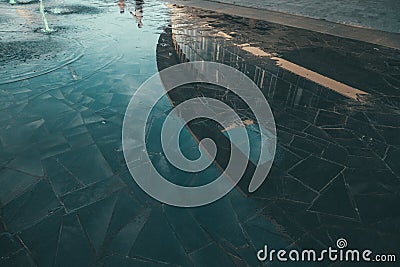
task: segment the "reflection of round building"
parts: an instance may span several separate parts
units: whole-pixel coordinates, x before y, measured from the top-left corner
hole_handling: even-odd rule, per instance
[[[275,62],[271,62],[269,69],[274,70],[274,72],[270,72],[259,66],[246,63],[245,52],[238,47],[229,42],[220,36],[205,36],[196,29],[190,29],[180,28],[179,25],[177,27],[172,29],[172,42],[180,62],[197,61],[210,61],[225,64],[235,68],[246,74],[250,78],[261,88],[270,90],[270,85],[275,86],[269,81],[273,78],[277,78],[279,72],[275,65]],[[269,88],[265,88],[267,84]],[[268,94],[263,93],[268,97]]]
[[[200,83],[193,83],[180,86],[167,93],[171,103],[175,107],[190,99],[197,98],[210,98],[222,102],[230,107],[240,117],[239,121],[229,121],[230,127],[223,127],[218,123],[210,119],[200,118],[191,121],[180,114],[187,123],[187,127],[191,133],[198,142],[206,138],[212,139],[215,143],[217,148],[217,152],[214,162],[221,170],[226,170],[229,163],[230,156],[233,152],[231,149],[231,143],[228,132],[245,128],[248,133],[254,146],[249,158],[246,159],[248,166],[239,184],[240,191],[247,195],[249,185],[256,168],[260,151],[257,147],[261,146],[267,146],[270,142],[261,135],[257,120],[251,109],[242,98],[234,93],[230,90],[216,85]],[[186,34],[193,34],[196,38],[191,38],[191,42],[182,41],[185,36],[174,33],[171,28],[167,28],[160,36],[157,48],[157,62],[158,70],[160,71],[180,63],[191,61],[211,61],[207,59],[215,59],[224,60],[224,56],[238,56],[231,53],[221,53],[222,49],[222,45],[196,34],[194,30],[188,30]],[[161,72],[160,77],[166,88],[170,77],[163,77]],[[240,149],[240,144],[233,142],[235,150]],[[269,156],[259,160],[265,162],[271,160]],[[271,132],[272,136],[276,136]]]
[[[267,57],[259,57],[241,48],[250,44],[237,44],[233,37],[208,24],[198,26],[188,22],[186,17],[179,13],[179,11],[173,8],[171,22],[172,26],[171,35],[172,42],[177,58],[179,62],[197,61],[210,61],[225,64],[239,70],[253,80],[261,90],[266,98],[277,104],[281,106],[293,107],[298,105],[303,106],[318,106],[321,96],[319,92],[322,86],[305,78],[290,72],[279,67],[277,61]],[[201,18],[192,17],[191,21],[201,21]]]

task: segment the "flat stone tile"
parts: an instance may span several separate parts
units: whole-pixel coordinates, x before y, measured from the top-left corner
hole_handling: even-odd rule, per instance
[[[64,113],[63,113],[56,117],[51,119],[46,120],[46,128],[47,128],[49,132],[53,133],[62,130],[76,127],[84,124],[84,122],[80,113],[74,110],[75,111],[71,111]]]
[[[345,148],[335,144],[328,144],[328,145],[324,150],[322,154],[322,157],[328,160],[344,165],[347,161],[348,153],[346,149]]]
[[[2,218],[10,231],[15,232],[20,231],[37,223],[56,210],[61,208],[62,206],[56,197],[49,183],[45,180],[40,180],[34,187],[17,198],[14,199],[3,207],[3,211]]]
[[[111,142],[110,143],[104,144],[100,144],[98,147],[102,153],[102,154],[109,165],[113,173],[121,173],[121,172],[126,170],[127,169],[125,160],[122,149],[122,143],[116,144],[118,143]]]
[[[283,146],[279,145],[279,142],[277,145],[273,166],[274,166],[282,170],[287,170],[293,167],[294,165],[302,160],[302,158],[289,150],[289,149]]]
[[[116,234],[124,227],[131,222],[136,220],[137,216],[139,218],[149,216],[149,212],[150,208],[147,207],[143,204],[138,202],[138,200],[134,197],[132,193],[127,190],[123,190],[118,194],[118,198],[114,208],[111,220],[109,226],[107,235],[111,238]]]
[[[147,267],[158,267],[175,266],[167,263],[157,262],[156,262],[148,260],[132,258],[127,257],[123,257],[115,255],[107,257],[104,261],[104,267],[112,267],[116,266],[125,267],[135,266],[142,267],[140,266]]]
[[[264,245],[269,244],[273,245],[275,249],[282,249],[287,247],[291,242],[289,238],[283,235],[277,231],[277,225],[272,224],[265,216],[259,215],[250,220],[246,222],[243,226],[247,234],[251,239],[254,246],[257,251],[264,248]]]
[[[44,176],[44,174],[43,167],[41,162],[39,153],[36,151],[27,151],[22,155],[17,157],[9,163],[7,167],[21,172],[26,173],[33,176]]]
[[[345,123],[346,117],[338,113],[322,110],[321,109],[317,116],[316,121],[316,126],[327,127],[340,127],[344,125]]]
[[[295,239],[300,237],[304,235],[308,230],[306,226],[309,225],[313,225],[315,228],[315,220],[313,215],[308,212],[303,211],[309,206],[309,204],[287,200],[277,200],[264,208],[260,214],[261,215],[267,218],[271,218],[274,225],[277,233],[291,242]],[[302,219],[302,223],[300,226],[297,222]]]
[[[236,214],[227,198],[224,198],[219,201],[211,204],[207,206],[197,208],[192,211],[193,216],[198,223],[200,225],[205,229],[207,229],[207,232],[212,239],[216,242],[223,239],[229,242],[235,247],[239,247],[247,245],[247,240],[241,228]],[[228,224],[222,224],[218,222],[224,221],[231,222]],[[222,214],[221,210],[225,211]]]
[[[81,225],[84,231],[87,235],[89,239],[97,254],[100,254],[109,226],[114,209],[117,198],[118,197],[114,195],[102,200],[101,200],[77,210],[77,214]]]
[[[0,203],[2,207],[9,203],[11,201],[16,198],[30,187],[37,183],[38,179],[30,175],[25,174],[14,170],[6,169],[2,169],[0,172],[0,185],[1,183],[0,192]]]
[[[345,180],[349,187],[349,189],[353,195],[381,194],[394,193],[398,192],[400,184],[400,180],[389,170],[357,169],[347,169],[343,172]]]
[[[83,147],[78,148],[80,149],[72,150],[61,155],[57,156],[58,161],[70,172],[82,182],[83,184],[88,185],[95,182],[99,181],[111,176],[113,174],[107,162],[101,152],[95,144],[89,146]]]
[[[400,149],[393,147],[389,147],[386,158],[385,157],[385,162],[389,165],[392,170],[396,172],[399,177],[400,170],[400,167],[398,163],[399,162],[398,160],[400,157]]]
[[[63,132],[63,134],[67,139],[73,137],[73,136],[83,134],[88,132],[88,130],[86,126],[85,125],[81,125],[79,126],[67,129],[66,128]]]
[[[295,166],[294,168],[289,171],[289,173],[297,178],[314,189],[318,191],[327,185],[343,168],[342,166],[336,164],[313,156],[311,156],[306,159]]]
[[[253,125],[249,125],[243,128],[246,129],[249,139],[250,148],[249,159],[252,163],[257,164],[257,163],[261,164],[265,164],[265,163],[273,160],[272,153],[272,139],[276,137],[266,130],[266,134],[268,134],[271,136],[262,135],[259,130],[258,126]],[[223,132],[226,137],[230,135],[233,136],[236,134],[240,134],[240,127],[236,127],[236,128]],[[245,150],[243,148],[244,144],[238,143],[233,144],[236,146],[244,153]],[[261,146],[263,149],[263,151],[269,151],[260,157],[261,153]]]
[[[14,152],[24,150],[32,144],[37,142],[46,136],[45,131],[43,126],[45,122],[42,118],[22,125],[13,125],[4,129],[0,129],[0,140],[5,150],[8,151],[10,150]]]
[[[348,118],[346,122],[346,128],[351,130],[355,132],[357,136],[364,137],[369,137],[374,139],[377,140],[383,141],[381,134],[382,131],[377,130],[368,122],[364,123],[354,119],[350,118]]]
[[[400,128],[398,127],[395,128],[391,127],[377,127],[381,132],[382,135],[388,144],[398,147],[400,146]]]
[[[90,185],[80,189],[76,191],[71,192],[63,196],[61,199],[64,205],[68,211],[70,211],[78,209],[98,201],[107,197],[124,188],[125,186],[121,180],[116,176],[112,176],[107,178],[106,178],[99,182]]]
[[[103,117],[90,110],[88,110],[81,113],[83,117],[84,122],[86,125],[94,123],[104,122],[106,120]]]
[[[381,113],[368,113],[368,117],[375,125],[388,126],[396,127],[399,125],[395,123],[400,120],[400,116],[399,114]]]
[[[305,138],[297,136],[294,136],[293,140],[290,144],[290,146],[306,151],[312,153],[316,155],[320,155],[324,148],[322,145],[315,142],[310,141]]]
[[[339,128],[325,128],[324,131],[332,137],[336,139],[354,139],[358,137],[351,131],[342,127],[337,127]]]
[[[282,210],[287,218],[293,225],[287,228],[287,233],[293,232],[290,237],[294,239],[299,237],[299,233],[301,233],[300,236],[304,234],[313,230],[321,225],[318,214],[313,213],[307,210],[310,204],[290,200],[282,199],[278,199],[275,203],[276,206]],[[301,226],[296,223],[302,221]],[[298,228],[296,230],[296,224]]]
[[[367,140],[367,147],[369,148],[376,153],[379,157],[383,159],[385,156],[388,149],[388,144],[385,143],[374,139],[371,139]]]
[[[89,133],[83,133],[81,134],[72,136],[68,138],[68,142],[72,149],[74,149],[78,148],[92,145],[94,142],[94,141]]]
[[[238,223],[242,224],[247,221],[251,218],[255,216],[255,214],[257,214],[261,212],[261,210],[269,203],[264,203],[265,200],[244,202],[242,200],[242,196],[238,194],[234,196],[230,196],[229,200],[238,220]]]
[[[10,257],[0,258],[0,265],[5,266],[25,266],[29,267],[32,266],[37,266],[36,264],[25,250],[21,249]]]
[[[386,195],[378,194],[370,194],[366,195],[361,195],[355,196],[355,201],[360,213],[361,219],[368,223],[374,223],[382,220],[385,218],[389,218],[398,217],[400,212],[396,207],[399,200],[399,196],[394,194],[384,194]]]
[[[284,187],[285,174],[281,171],[275,168],[272,168],[267,178],[269,184],[263,183],[260,188],[255,191],[253,195],[256,198],[260,198],[265,200],[268,199],[275,199],[283,197],[285,195],[284,191]],[[249,182],[244,179],[242,179],[239,183],[240,188],[245,192],[248,190],[248,186]],[[250,208],[253,206],[252,203],[244,203],[239,206],[243,206],[244,209],[248,204]],[[233,208],[236,209],[236,207]]]
[[[153,208],[152,212],[146,223],[143,227],[132,248],[129,254],[130,257],[140,257],[156,261],[180,265],[190,265],[190,261],[188,257],[172,229],[168,223],[165,216],[160,208]]]
[[[382,160],[371,153],[368,157],[350,155],[348,156],[347,161],[345,165],[349,167],[349,168],[360,169],[365,169],[382,170],[387,169],[383,160]],[[364,163],[368,162],[368,164]]]
[[[52,187],[57,196],[62,196],[70,192],[73,192],[85,186],[58,162],[55,159],[51,158],[44,161],[45,171],[46,175],[49,180]]]
[[[88,129],[92,137],[98,145],[110,143],[121,142],[122,136],[122,130],[119,126],[112,123],[104,123],[100,122],[98,123],[94,123],[87,125],[87,129]]]
[[[57,246],[57,251],[56,258],[54,264],[57,266],[89,266],[94,263],[95,259],[94,252],[88,240],[85,235],[85,233],[81,226],[77,215],[73,213],[63,217],[60,236]]]
[[[298,201],[302,202],[303,203],[309,203],[313,200],[314,200],[317,194],[316,192],[307,187],[299,181],[290,177],[285,177],[282,179],[283,187],[283,193],[282,197],[287,200]]]
[[[118,232],[111,236],[109,238],[107,249],[110,253],[121,255],[128,257],[129,254],[139,234],[143,228],[147,221],[150,215],[150,209],[143,209],[127,224],[121,228]],[[112,217],[115,218],[115,216]]]
[[[185,209],[167,206],[164,206],[164,211],[168,221],[173,229],[179,240],[187,253],[190,253],[203,247],[210,243],[211,241],[207,234],[198,223],[192,216],[189,210]]]
[[[32,257],[39,266],[53,266],[57,249],[58,242],[64,211],[60,209],[56,211],[37,224],[23,231],[20,235],[21,239],[24,241],[24,245],[28,248],[30,252]]]
[[[56,125],[54,124],[59,120],[61,115],[74,114],[74,110],[67,105],[65,103],[50,96],[49,98],[43,99],[38,98],[31,102],[24,110],[24,112],[32,114],[36,114],[44,119],[47,127],[51,130],[54,129],[51,127]]]
[[[14,236],[11,234],[7,232],[1,232],[0,235],[0,246],[2,249],[0,252],[0,259],[4,259],[15,253],[22,248],[22,246],[16,236]]]
[[[63,147],[66,151],[69,147],[67,141],[64,136],[60,133],[55,133],[50,135],[49,135],[45,138],[44,138],[37,143],[38,150],[39,150],[41,155],[39,156],[43,159],[55,155],[59,153],[53,153],[59,151],[64,152]]]
[[[343,175],[339,175],[324,189],[320,192],[320,196],[317,197],[309,208],[309,210],[321,213],[326,213],[332,215],[347,217],[353,219],[358,219],[358,215],[352,202],[345,184],[344,180]]]
[[[232,258],[231,258],[226,254],[223,251],[217,244],[213,243],[211,243],[211,244],[194,252],[190,255],[193,262],[194,262],[194,266],[233,266],[234,262]]]

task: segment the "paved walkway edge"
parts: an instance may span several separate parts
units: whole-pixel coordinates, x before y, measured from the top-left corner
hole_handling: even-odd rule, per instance
[[[217,12],[232,15],[261,20],[288,26],[309,30],[317,32],[336,36],[370,43],[400,50],[400,34],[365,28],[348,25],[322,20],[284,13],[263,9],[259,9],[239,6],[212,1],[196,0],[167,0],[167,2],[174,4],[193,7]]]

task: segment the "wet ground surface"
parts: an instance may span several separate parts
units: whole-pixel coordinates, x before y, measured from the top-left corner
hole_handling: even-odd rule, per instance
[[[1,2],[0,47],[0,266],[233,266],[258,266],[256,252],[266,244],[274,248],[310,248],[321,249],[335,245],[337,238],[345,237],[353,248],[368,248],[377,253],[395,253],[399,246],[400,171],[398,161],[400,154],[400,87],[400,53],[396,50],[263,22],[221,15],[193,9],[167,6],[157,0],[144,4],[143,29],[128,11],[136,9],[134,3],[125,3],[125,13],[120,13],[121,5],[110,1],[88,1],[64,4],[50,1],[47,5],[49,25],[58,31],[47,35],[38,30],[42,25],[37,4],[9,5]],[[163,205],[146,195],[133,181],[123,158],[121,136],[123,116],[131,96],[144,81],[159,70],[183,61],[201,59],[225,63],[241,70],[257,83],[269,101],[275,117],[278,133],[277,153],[272,170],[263,186],[253,194],[247,194],[247,179],[221,200],[202,208],[182,209]],[[155,109],[149,127],[149,149],[152,153],[152,161],[161,172],[169,173],[183,184],[203,183],[220,174],[220,169],[213,164],[204,174],[186,177],[172,169],[160,151],[157,138],[162,121],[172,107],[167,96]],[[277,66],[275,60],[253,55],[261,50],[366,93],[355,98],[346,97],[336,91],[338,84],[328,88]],[[218,88],[196,85],[172,98],[172,103],[181,101],[185,97],[205,94],[219,96]],[[181,136],[187,154],[197,157],[197,141],[188,131]],[[208,121],[192,127],[194,135],[207,135]],[[218,131],[213,135],[224,144],[224,133]],[[252,118],[246,110],[239,111],[243,118]],[[246,42],[259,50],[243,49]]]
[[[370,28],[393,32],[400,32],[400,22],[398,14],[400,10],[400,3],[395,0],[383,0],[379,1],[367,0],[362,1],[356,0],[347,1],[341,0],[328,1],[320,0],[285,0],[281,1],[265,0],[256,0],[252,1],[238,0],[218,0],[218,2],[265,9],[304,16],[320,19],[324,19],[329,21]]]
[[[215,13],[180,7],[174,9],[172,38],[179,61],[194,60],[210,60],[230,65],[243,71],[257,83],[269,101],[275,117],[278,133],[278,148],[269,182],[251,197],[269,199],[272,203],[260,213],[274,218],[294,240],[295,244],[311,247],[329,243],[341,234],[350,237],[356,247],[375,246],[381,249],[394,250],[398,243],[397,223],[399,218],[395,207],[399,202],[399,171],[398,167],[399,151],[399,79],[399,51],[391,49],[264,22],[228,16],[223,20]],[[313,82],[276,66],[276,56],[363,91],[366,95],[359,95],[354,99],[333,91],[320,85],[318,78]],[[266,51],[275,57],[250,58],[253,51]],[[198,90],[197,94],[204,95],[206,90]],[[255,49],[243,50],[248,44]],[[248,118],[248,114],[238,111],[243,117]],[[239,184],[240,189],[246,190],[246,185]],[[196,29],[189,29],[195,20]],[[290,185],[292,179],[300,184]],[[221,95],[217,90],[215,97]]]

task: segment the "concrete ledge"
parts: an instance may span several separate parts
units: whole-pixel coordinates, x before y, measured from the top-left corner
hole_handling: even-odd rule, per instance
[[[295,15],[262,9],[251,8],[210,1],[198,0],[166,0],[170,3],[184,6],[188,6],[213,11],[220,13],[266,21],[279,24],[313,31],[336,36],[370,43],[396,49],[400,49],[400,33],[394,33],[342,24]]]

